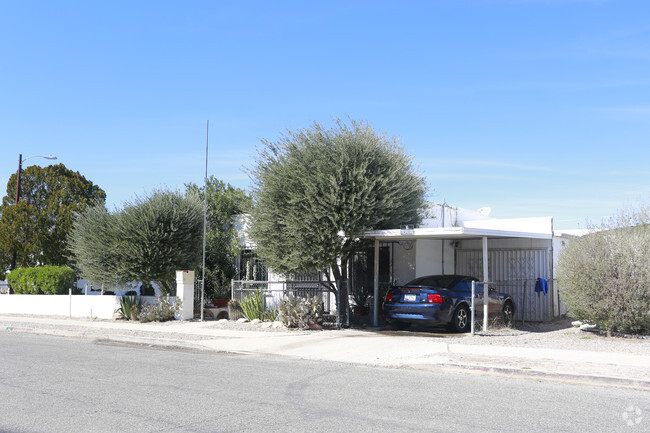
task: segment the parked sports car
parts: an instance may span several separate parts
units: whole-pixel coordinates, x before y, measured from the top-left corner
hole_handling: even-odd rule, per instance
[[[458,332],[469,332],[471,324],[470,308],[471,304],[471,282],[476,280],[476,318],[482,318],[483,312],[483,284],[478,284],[479,280],[473,277],[454,275],[433,275],[418,278],[404,285],[389,290],[384,301],[383,310],[385,318],[390,327],[397,329],[413,324],[425,326],[434,325],[445,325]],[[515,303],[508,294],[498,293],[489,287],[488,302],[488,317],[495,317],[500,314],[506,323],[511,323],[515,310]]]

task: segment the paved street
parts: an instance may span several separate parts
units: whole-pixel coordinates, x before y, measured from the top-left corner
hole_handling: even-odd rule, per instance
[[[0,333],[0,364],[4,367],[0,374],[0,394],[2,401],[0,432],[103,432],[126,431],[151,432],[159,431],[192,432],[243,431],[323,432],[346,431],[522,432],[647,431],[650,424],[650,395],[648,391],[601,386],[578,385],[528,379],[431,369],[424,371],[303,360],[267,355],[240,355],[133,346],[116,343],[102,344],[89,340],[19,333]]]

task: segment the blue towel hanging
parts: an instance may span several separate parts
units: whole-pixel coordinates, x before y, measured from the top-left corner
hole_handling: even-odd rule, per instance
[[[539,295],[542,291],[546,296],[549,288],[547,280],[543,278],[538,278],[535,285],[535,292]]]

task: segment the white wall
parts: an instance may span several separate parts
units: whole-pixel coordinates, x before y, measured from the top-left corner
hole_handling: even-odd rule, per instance
[[[416,241],[403,241],[394,244],[392,261],[393,265],[393,274],[392,278],[399,284],[404,284],[416,278]]]
[[[450,245],[451,241],[445,240],[420,239],[416,241],[416,262],[415,277],[445,273],[446,274],[453,274],[455,270],[454,253],[454,248]],[[442,268],[443,258],[443,245],[444,247],[444,273]]]
[[[119,306],[119,296],[106,295],[102,296],[66,295],[23,295],[14,294],[0,296],[0,314],[19,314],[42,315],[59,316],[85,318],[112,319],[115,311]],[[144,303],[151,303],[157,298],[153,297],[142,297]]]

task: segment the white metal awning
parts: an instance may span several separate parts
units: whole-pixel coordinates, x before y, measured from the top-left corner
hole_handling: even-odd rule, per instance
[[[493,238],[521,238],[544,239],[552,239],[553,236],[552,231],[544,232],[531,232],[465,227],[447,227],[443,228],[418,228],[410,230],[404,230],[396,229],[367,231],[362,235],[365,238],[384,240],[405,240],[428,239],[467,239],[471,238],[475,239],[484,237]]]

